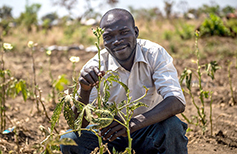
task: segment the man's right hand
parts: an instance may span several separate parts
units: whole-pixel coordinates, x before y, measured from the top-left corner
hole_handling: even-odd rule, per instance
[[[103,77],[105,74],[105,72],[103,71],[99,71],[98,67],[94,66],[96,67],[90,67],[83,70],[82,70],[81,74],[79,78],[79,81],[81,86],[81,90],[86,91],[91,91],[91,90],[94,86],[98,85],[99,81],[99,77]]]

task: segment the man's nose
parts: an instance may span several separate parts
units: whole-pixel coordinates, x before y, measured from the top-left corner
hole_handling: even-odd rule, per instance
[[[115,37],[115,39],[112,44],[115,46],[116,46],[122,43],[123,41],[124,40],[118,37]]]

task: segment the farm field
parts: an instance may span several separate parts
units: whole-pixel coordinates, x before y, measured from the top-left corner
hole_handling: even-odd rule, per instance
[[[208,154],[212,153],[219,154],[232,154],[237,153],[237,104],[233,105],[231,102],[231,93],[229,80],[231,78],[234,98],[237,101],[237,43],[236,38],[215,36],[209,37],[199,38],[198,42],[198,46],[200,53],[200,64],[205,64],[215,60],[220,68],[215,73],[215,79],[212,81],[210,77],[203,75],[201,83],[205,91],[213,91],[212,100],[212,113],[213,133],[211,133],[209,117],[210,113],[210,98],[205,101],[205,109],[207,125],[204,135],[202,129],[194,124],[189,124],[189,130],[186,135],[189,139],[188,148],[189,154]],[[73,48],[67,51],[57,50],[51,50],[51,63],[49,66],[49,57],[46,53],[46,48],[51,45],[60,44],[58,38],[62,37],[62,29],[54,28],[46,34],[48,35],[37,32],[28,33],[23,31],[24,36],[18,31],[13,31],[11,36],[5,36],[4,42],[12,43],[17,47],[11,52],[4,53],[5,68],[9,69],[16,79],[24,79],[29,87],[32,88],[33,82],[33,75],[31,54],[30,50],[27,46],[28,41],[33,41],[38,43],[34,55],[35,60],[36,80],[42,91],[42,97],[44,97],[44,103],[48,116],[51,117],[55,106],[49,96],[51,94],[52,88],[49,68],[54,79],[57,79],[59,75],[65,74],[66,78],[71,82],[71,78],[73,74],[73,64],[69,60],[71,56],[75,56],[80,57],[80,61],[76,63],[75,70],[78,74],[84,64],[97,53],[93,52],[88,52],[83,49],[78,50]],[[43,125],[46,129],[51,126],[46,116],[41,104],[39,104],[40,113],[37,110],[36,104],[30,96],[25,102],[20,94],[15,98],[8,98],[6,102],[7,129],[17,125],[18,131],[18,135],[17,140],[19,144],[17,145],[14,133],[4,134],[0,133],[0,149],[3,154],[8,153],[17,153],[18,149],[22,153],[36,153],[37,145],[45,139],[44,133],[40,131],[39,127]],[[180,76],[185,68],[196,67],[192,60],[196,61],[195,50],[195,36],[187,40],[183,40],[178,37],[168,33],[169,29],[171,31],[175,29],[172,22],[168,22],[160,26],[154,24],[152,28],[147,30],[147,25],[142,25],[142,23],[138,23],[140,26],[140,38],[145,38],[158,43],[164,47],[174,58],[174,64]],[[186,117],[190,118],[197,115],[197,111],[192,102],[190,95],[185,94],[187,105],[184,113]],[[195,101],[199,107],[201,104],[200,100],[198,97],[200,92],[198,86],[198,79],[193,76],[192,82],[191,86]],[[59,122],[55,128],[61,133],[65,132],[69,128],[63,116],[61,116]],[[65,40],[61,43],[64,45],[75,45],[79,46],[80,42],[77,40],[71,41]],[[149,35],[148,34],[153,31],[157,31],[157,35]],[[186,122],[182,115],[178,115],[179,118]],[[89,34],[91,28],[87,27]],[[186,87],[183,83],[181,86]],[[63,89],[67,89],[66,85]],[[228,65],[230,61],[232,64]]]

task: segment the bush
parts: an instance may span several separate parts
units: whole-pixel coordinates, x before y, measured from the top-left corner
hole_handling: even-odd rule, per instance
[[[187,24],[182,24],[184,23],[180,24],[180,28],[176,28],[176,30],[178,34],[181,38],[181,39],[186,40],[191,39],[194,35],[195,30],[194,26]]]
[[[213,35],[222,36],[231,36],[230,30],[226,27],[221,19],[221,18],[214,14],[210,14],[210,17],[203,22],[200,28],[201,37],[202,36],[215,36]]]

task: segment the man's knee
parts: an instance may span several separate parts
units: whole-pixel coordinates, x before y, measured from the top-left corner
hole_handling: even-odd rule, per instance
[[[187,128],[187,124],[181,121],[178,117],[174,116],[171,117],[165,120],[160,123],[164,129],[168,131],[172,131],[173,132],[174,130],[174,134],[176,132],[178,133],[183,132],[185,133]]]
[[[68,138],[74,140],[76,143],[76,141],[78,137],[77,133],[73,132],[72,132],[65,134],[61,136],[61,139],[66,138]],[[65,145],[61,144],[60,147],[61,150],[63,154],[70,154],[70,151],[72,150],[70,150],[72,146],[70,145]],[[72,130],[69,130],[66,132],[70,131]]]

